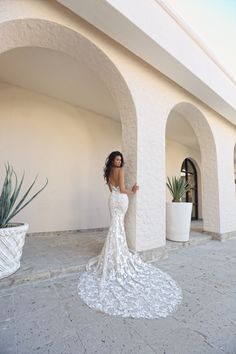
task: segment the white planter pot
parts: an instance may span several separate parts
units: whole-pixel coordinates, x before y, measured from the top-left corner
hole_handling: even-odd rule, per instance
[[[4,278],[12,274],[18,270],[20,266],[20,261],[25,240],[25,236],[29,226],[28,224],[11,224],[14,226],[5,228],[0,228],[0,279]]]
[[[182,202],[180,203],[172,202],[166,204],[166,236],[168,240],[180,242],[185,242],[189,240],[190,228],[191,221],[192,203]]]

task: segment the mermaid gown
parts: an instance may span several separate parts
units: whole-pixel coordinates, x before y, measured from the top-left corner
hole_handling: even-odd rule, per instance
[[[120,192],[119,187],[111,186],[112,190],[109,200],[109,205],[111,217],[111,222],[105,243],[99,256],[91,259],[88,264],[85,272],[80,273],[78,288],[78,293],[82,300],[91,308],[112,315],[124,317],[141,318],[163,318],[175,311],[182,298],[182,291],[175,281],[166,273],[154,266],[143,262],[140,258],[138,254],[133,254],[128,250],[124,226],[124,219],[128,206],[128,196]]]

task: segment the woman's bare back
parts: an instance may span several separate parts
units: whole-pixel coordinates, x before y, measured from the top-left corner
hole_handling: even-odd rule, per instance
[[[110,174],[109,179],[109,184],[111,184],[113,186],[118,187],[119,185],[119,176],[120,168],[115,168],[113,167]]]

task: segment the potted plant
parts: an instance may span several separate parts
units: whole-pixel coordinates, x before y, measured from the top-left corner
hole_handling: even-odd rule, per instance
[[[12,274],[18,270],[20,266],[20,261],[22,253],[22,249],[24,244],[26,232],[28,229],[28,224],[22,223],[11,223],[12,218],[15,216],[24,208],[45,188],[48,183],[48,179],[42,188],[36,192],[33,196],[29,198],[30,192],[36,182],[37,176],[23,196],[19,200],[19,194],[22,188],[24,178],[24,174],[19,182],[16,174],[13,168],[8,163],[5,167],[6,173],[0,197],[0,279],[4,278]]]
[[[172,202],[166,204],[166,227],[167,239],[174,241],[181,242],[185,242],[189,240],[190,226],[191,221],[192,203],[187,202],[182,202],[183,197],[191,188],[191,184],[184,179],[185,178],[181,177],[172,177],[172,180],[168,176],[166,184],[172,196]]]

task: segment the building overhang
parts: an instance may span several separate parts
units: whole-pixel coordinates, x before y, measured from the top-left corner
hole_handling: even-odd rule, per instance
[[[182,87],[221,115],[236,126],[236,84],[232,77],[191,29],[169,4],[162,0],[147,0],[143,1],[131,0],[79,0],[57,0],[63,5],[110,37]]]

